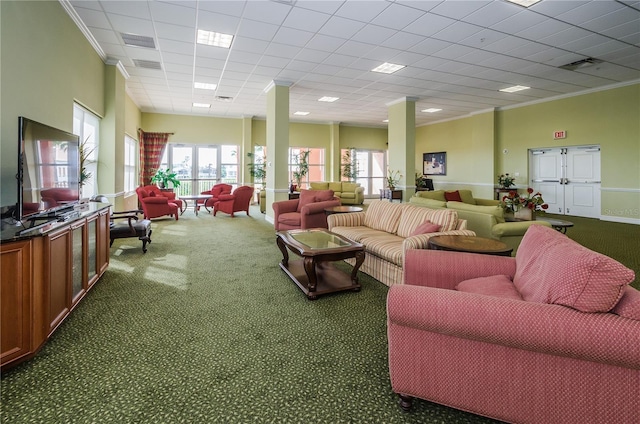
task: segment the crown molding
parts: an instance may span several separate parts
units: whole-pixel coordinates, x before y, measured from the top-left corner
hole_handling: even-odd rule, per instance
[[[83,34],[93,48],[102,60],[106,63],[107,56],[91,33],[73,7],[68,0],[59,0],[59,2]]]

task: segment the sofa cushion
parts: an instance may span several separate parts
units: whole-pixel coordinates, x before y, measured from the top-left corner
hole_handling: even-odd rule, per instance
[[[620,316],[640,321],[640,291],[637,290],[630,286],[626,286],[622,297],[614,307],[611,312]]]
[[[433,223],[428,220],[426,220],[426,221],[416,227],[416,229],[411,233],[411,237],[412,236],[423,234],[427,234],[437,232],[440,230],[441,226]]]
[[[452,202],[454,201],[446,203],[447,208],[459,210],[465,210],[473,212],[484,213],[494,215],[497,223],[505,223],[504,214],[504,209],[499,206],[483,206],[461,202]]]
[[[493,276],[482,277],[461,281],[455,288],[459,291],[512,299],[521,300],[522,298],[515,287],[510,277],[506,275],[495,275]]]
[[[329,182],[328,185],[328,189],[332,190],[335,192],[343,192],[342,183],[340,182]]]
[[[278,223],[293,227],[301,227],[301,214],[297,212],[290,212],[288,213],[283,213],[278,215]]]
[[[474,205],[476,204],[476,200],[474,198],[471,190],[463,189],[459,189],[458,192],[460,196],[462,202],[467,204]]]
[[[365,245],[367,255],[372,254],[394,264],[399,267],[403,267],[403,246],[404,238],[393,234],[385,233],[381,233],[376,235],[365,237],[362,239],[361,243]]]
[[[310,188],[313,190],[325,190],[329,188],[329,183],[327,182],[311,182],[310,184]]]
[[[401,204],[378,200],[373,200],[365,212],[364,225],[373,229],[395,234],[397,230],[402,210]],[[423,222],[426,217],[419,222]]]
[[[341,198],[348,199],[355,199],[356,195],[355,192],[342,192],[341,194]]]
[[[584,247],[554,229],[545,226],[533,225],[526,232],[516,254],[516,272],[514,278],[514,283],[524,300],[536,302],[564,305],[585,312],[607,312],[613,308],[622,295],[627,284],[634,280],[634,272],[613,259]]]
[[[356,194],[355,193],[356,189],[359,185],[358,183],[342,182],[342,192],[347,192]]]
[[[297,212],[301,212],[303,206],[307,205],[308,204],[313,203],[317,200],[316,199],[315,195],[316,191],[310,190],[301,190],[300,192],[298,204],[297,208]]]
[[[313,193],[314,193],[315,201],[318,202],[328,201],[333,200],[334,196],[334,191],[332,190],[314,190]]]
[[[410,199],[410,203],[427,207],[432,208],[447,208],[447,202],[438,200],[425,198],[421,196],[415,196]]]
[[[446,209],[431,209],[410,204],[402,204],[402,213],[400,217],[397,232],[398,235],[405,238],[411,236],[417,227],[427,220],[433,223],[441,226],[440,231],[449,231],[457,229],[458,219],[457,211]]]
[[[385,231],[375,230],[365,226],[338,226],[332,228],[331,231],[337,234],[339,234],[349,239],[357,242],[362,243],[364,239],[368,238],[387,234]]]
[[[455,190],[457,191],[447,191],[444,193],[445,199],[447,202],[452,201],[462,202],[459,191]]]

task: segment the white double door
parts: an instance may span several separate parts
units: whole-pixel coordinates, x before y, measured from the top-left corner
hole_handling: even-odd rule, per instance
[[[600,146],[581,146],[575,147],[540,149],[529,149],[529,172],[531,188],[542,193],[543,199],[549,206],[548,213],[562,214],[585,217],[599,218],[601,211],[601,179]]]

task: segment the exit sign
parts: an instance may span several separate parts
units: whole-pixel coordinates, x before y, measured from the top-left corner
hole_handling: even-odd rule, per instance
[[[566,131],[562,130],[563,131],[555,131],[554,134],[554,139],[565,139],[566,137]]]

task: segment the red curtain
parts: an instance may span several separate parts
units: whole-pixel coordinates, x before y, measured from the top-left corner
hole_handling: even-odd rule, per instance
[[[145,132],[141,129],[139,129],[140,163],[141,174],[140,175],[140,185],[147,185],[151,183],[151,179],[160,166],[163,153],[168,141],[170,133],[157,133]]]

